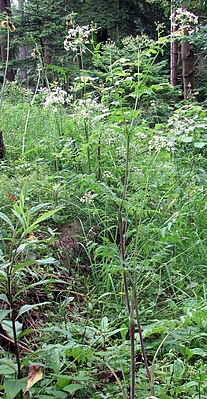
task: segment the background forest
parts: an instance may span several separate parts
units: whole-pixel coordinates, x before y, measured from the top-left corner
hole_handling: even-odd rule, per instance
[[[18,398],[51,399],[87,398],[94,399],[203,399],[207,397],[207,278],[206,216],[207,210],[207,70],[206,66],[207,12],[205,1],[171,2],[159,0],[140,1],[42,0],[0,0],[0,40],[1,52],[0,75],[0,382],[0,397],[8,399]]]

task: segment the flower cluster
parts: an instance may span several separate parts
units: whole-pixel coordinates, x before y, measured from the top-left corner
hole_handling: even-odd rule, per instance
[[[86,51],[86,49],[85,45],[90,43],[90,36],[93,31],[96,31],[97,27],[95,25],[91,25],[79,26],[78,24],[74,26],[74,28],[69,29],[68,33],[64,41],[64,47],[66,51],[70,51],[70,50],[74,52],[82,50],[81,51],[82,53]]]
[[[56,106],[57,107],[59,105],[63,105],[67,104],[71,102],[73,98],[72,95],[68,95],[68,93],[64,90],[57,86],[57,87],[54,88],[50,90],[46,89],[43,89],[40,91],[41,93],[46,95],[46,98],[44,102],[44,108],[48,108],[53,107],[53,111],[56,112],[57,110]]]
[[[158,152],[162,149],[164,149],[170,152],[172,152],[175,150],[173,142],[169,140],[165,137],[163,136],[159,136],[155,135],[152,140],[151,139],[148,143],[148,148],[150,151],[154,150],[157,152]]]
[[[193,13],[185,9],[179,8],[170,16],[173,25],[176,27],[178,26],[179,27],[178,31],[183,31],[185,30],[189,33],[187,34],[192,34],[198,31],[198,16],[197,16]]]
[[[87,98],[85,99],[79,99],[76,103],[74,109],[75,113],[73,116],[77,123],[77,124],[81,124],[85,120],[89,120],[94,119],[95,122],[96,118],[99,120],[99,116],[101,113],[103,117],[108,111],[108,108],[103,104],[99,102],[92,98]]]
[[[103,177],[107,178],[111,178],[112,176],[112,175],[111,171],[105,170],[103,173]]]
[[[86,193],[80,198],[80,202],[83,203],[89,203],[89,204],[93,202],[94,198],[95,198],[99,195],[98,194],[93,192],[94,191],[90,191]]]

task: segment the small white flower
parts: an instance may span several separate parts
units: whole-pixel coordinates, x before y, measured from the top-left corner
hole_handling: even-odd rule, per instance
[[[70,50],[74,52],[78,51],[85,52],[86,50],[85,45],[90,43],[90,37],[91,33],[97,29],[95,26],[91,25],[79,26],[78,24],[73,28],[69,29],[68,34],[65,39],[64,42],[64,47],[66,51],[70,51]]]
[[[159,136],[155,135],[152,140],[151,139],[148,143],[148,150],[150,151],[154,150],[157,152],[158,152],[162,149],[166,149],[167,151],[171,152],[175,151],[174,144],[173,142],[169,140],[165,137],[163,136]]]
[[[111,178],[112,177],[112,173],[109,171],[107,170],[103,172],[103,177],[107,178]]]
[[[80,202],[83,203],[89,203],[89,204],[93,202],[94,198],[95,198],[99,195],[98,194],[93,192],[94,191],[90,191],[86,193],[80,198]]]
[[[44,108],[48,108],[52,106],[58,106],[58,104],[62,105],[70,103],[72,100],[72,95],[68,95],[68,93],[64,90],[57,86],[58,87],[56,87],[49,91],[47,91],[47,94],[46,99],[44,103]],[[55,109],[56,108],[57,110],[57,107],[53,108]],[[44,94],[43,90],[42,93]]]

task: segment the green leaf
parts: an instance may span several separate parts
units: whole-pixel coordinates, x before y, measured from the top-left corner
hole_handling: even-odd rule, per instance
[[[62,389],[65,391],[72,394],[73,393],[74,393],[78,390],[82,388],[82,385],[80,384],[71,384],[66,386]]]
[[[26,235],[36,228],[38,224],[54,215],[54,214],[62,209],[63,208],[58,208],[53,210],[52,210],[45,213],[34,221],[24,232],[24,235]]]
[[[124,330],[127,334],[128,329],[125,327],[121,328],[119,328],[112,331],[108,333],[107,332],[107,337],[111,337],[111,336],[115,335],[120,332],[120,333]]]
[[[54,396],[46,395],[38,395],[38,394],[34,396],[38,399],[54,399]]]
[[[12,376],[14,377],[14,373],[15,374],[17,370],[14,371],[12,368],[5,364],[1,365],[0,363],[0,375],[3,376],[7,376],[5,377]]]
[[[0,212],[0,218],[4,220],[7,224],[9,224],[10,227],[13,231],[14,229],[14,227],[9,217],[6,216],[8,215],[3,214],[5,213]]]
[[[194,142],[193,144],[195,148],[203,148],[206,144],[207,146],[207,142]]]
[[[9,263],[5,263],[0,266],[1,271],[2,270],[5,269],[12,264],[10,263],[12,262],[7,262]]]
[[[9,305],[10,305],[10,303],[8,297],[4,294],[0,294],[0,300],[1,300],[5,302]]]
[[[27,378],[23,378],[18,380],[10,379],[5,379],[4,384],[4,386],[6,394],[6,399],[14,399],[20,391],[25,389],[27,381]]]
[[[35,263],[40,264],[57,264],[58,262],[55,258],[51,257],[48,257],[48,258],[36,260]]]
[[[23,228],[24,230],[25,228],[25,223],[23,219],[19,214],[18,212],[13,209],[12,210],[12,211],[16,217],[19,221],[21,225]]]
[[[20,309],[16,318],[17,319],[23,314],[31,310],[32,309],[36,308],[40,306],[42,306],[50,303],[48,302],[42,302],[44,303],[39,303],[31,305],[23,305]]]
[[[29,209],[29,213],[32,214],[37,212],[43,208],[50,205],[50,203],[41,203],[43,204],[39,204]]]
[[[192,353],[195,355],[199,355],[201,357],[205,357],[207,356],[207,352],[202,348],[192,348]]]
[[[12,310],[10,309],[11,310],[6,310],[0,309],[0,324],[2,322],[9,313],[11,313]]]
[[[178,358],[178,359],[175,360],[173,366],[173,371],[174,377],[180,379],[185,371],[185,366],[182,360]]]
[[[100,328],[103,329],[107,329],[109,326],[108,318],[105,316],[104,316],[101,321]]]
[[[38,394],[34,396],[38,399],[54,399],[54,396],[46,395],[38,395]]]
[[[183,137],[182,136],[181,141],[185,143],[189,143],[193,141],[193,138],[191,137]]]
[[[14,296],[14,297],[18,297],[20,293],[25,292],[32,288],[36,287],[40,285],[43,285],[53,283],[57,283],[68,284],[70,283],[63,280],[57,279],[51,278],[53,279],[47,279],[39,281],[35,283],[33,283],[29,285],[25,286],[18,291]]]
[[[1,358],[3,359],[0,359],[0,364],[6,366],[11,369],[13,373],[16,372],[17,372],[17,367],[15,363],[10,359],[5,358]]]
[[[14,266],[12,274],[16,274],[14,273],[19,270],[28,267],[26,266],[34,265],[35,261],[34,260],[30,260],[19,264],[17,264]]]
[[[128,328],[126,324],[124,323],[121,325],[120,332],[122,339],[125,339],[128,332]]]
[[[37,240],[31,240],[33,241],[29,241],[23,244],[20,244],[18,248],[17,247],[16,255],[18,255],[22,252],[28,247],[34,245],[35,243],[39,243],[39,241]]]

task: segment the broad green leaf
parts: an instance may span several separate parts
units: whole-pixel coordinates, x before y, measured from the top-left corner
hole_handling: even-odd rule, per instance
[[[25,286],[18,291],[14,296],[14,297],[18,297],[20,293],[25,292],[32,288],[36,287],[40,285],[43,285],[51,283],[57,283],[68,284],[70,283],[63,280],[57,279],[52,278],[54,279],[47,279],[39,281],[35,283],[33,283],[29,285]]]
[[[6,310],[0,309],[0,324],[2,322],[9,313],[11,313],[12,310],[10,309],[11,310]]]
[[[54,215],[54,214],[62,209],[63,208],[59,208],[52,210],[45,213],[34,221],[29,227],[25,230],[24,235],[26,235],[36,228],[38,224]]]
[[[46,395],[40,395],[42,394],[38,395],[39,394],[35,395],[35,398],[40,399],[54,399],[54,396]]]
[[[18,255],[22,252],[28,247],[34,245],[35,243],[39,243],[39,241],[37,240],[32,240],[25,243],[21,244],[20,244],[18,248],[17,247],[16,255]]]
[[[25,228],[25,224],[24,219],[20,216],[18,212],[16,212],[13,208],[12,211],[16,217],[19,221],[21,225],[23,228],[24,230]]]
[[[103,329],[107,329],[109,326],[108,318],[105,316],[104,316],[101,321],[100,328]]]
[[[156,322],[158,323],[153,323],[150,325],[145,326],[143,330],[143,337],[148,337],[153,334],[160,334],[166,331],[166,326],[161,322]]]
[[[122,339],[125,339],[127,335],[128,331],[128,326],[127,328],[126,324],[122,323],[124,324],[121,325],[120,332]]]
[[[44,303],[39,303],[31,305],[23,305],[20,309],[16,318],[17,319],[23,314],[35,308],[39,308],[37,307],[42,306],[50,303],[48,302],[42,302]]]
[[[7,267],[11,265],[11,262],[7,262],[9,263],[5,263],[0,266],[0,269],[3,270],[7,268]]]
[[[0,300],[1,300],[5,302],[9,305],[10,305],[10,303],[8,297],[4,294],[0,294]]]
[[[28,267],[26,266],[34,265],[35,261],[33,260],[29,260],[31,261],[28,261],[18,264],[15,265],[13,269],[13,273],[11,274],[15,274],[15,272],[19,270]]]
[[[183,355],[187,362],[191,359],[194,353],[193,352],[191,349],[181,344],[180,345],[180,351],[182,355]]]
[[[164,238],[166,234],[167,227],[164,227],[160,229],[161,234],[162,238]]]
[[[17,370],[14,371],[12,368],[5,364],[1,365],[0,363],[0,375],[3,376],[12,376],[13,374],[13,378]]]
[[[50,205],[50,203],[41,203],[43,204],[39,204],[29,209],[29,213],[32,214],[37,212],[43,208]]]
[[[2,325],[3,327],[6,331],[11,338],[12,336],[12,340],[13,338],[14,340],[13,331],[12,321],[8,319],[5,319],[2,321]],[[17,321],[15,321],[16,334],[18,338],[21,333],[22,331],[22,323],[21,323]]]
[[[81,384],[71,384],[66,386],[62,389],[65,391],[72,394],[72,393],[76,393],[75,392],[83,387]]]
[[[193,138],[191,137],[181,137],[181,141],[185,143],[189,143],[193,141]]]
[[[68,398],[68,395],[62,391],[54,389],[53,387],[52,389],[48,389],[48,393],[52,393],[53,397],[53,399],[63,399]]]
[[[207,145],[207,142],[194,142],[193,144],[195,148],[202,148]]]
[[[36,260],[35,263],[40,264],[57,264],[58,262],[55,258],[51,257],[48,257],[48,258]]]
[[[1,360],[0,358],[0,365],[3,365],[8,367],[12,370],[13,374],[15,372],[17,372],[17,367],[15,363],[10,359],[6,358],[2,358]]]
[[[20,200],[22,207],[23,209],[24,207],[25,201],[25,197],[26,199],[28,188],[26,183],[22,188],[21,191],[20,196]]]
[[[112,331],[108,333],[107,332],[107,337],[111,337],[111,336],[115,335],[120,332],[121,333],[123,331],[125,331],[126,335],[128,331],[128,328],[124,327],[123,328],[119,328]]]
[[[198,355],[202,357],[207,357],[207,352],[202,348],[193,348],[191,349],[193,354],[196,355]]]
[[[185,366],[182,360],[178,358],[178,359],[175,360],[173,366],[173,373],[174,377],[179,379],[179,377],[180,379],[185,371]]]
[[[0,213],[0,218],[4,220],[8,225],[9,223],[10,228],[13,230],[14,230],[14,226],[13,226],[12,222],[8,216],[1,212]]]
[[[6,399],[14,399],[20,391],[25,389],[27,381],[27,378],[23,378],[18,380],[10,379],[5,379],[4,382],[4,386],[6,394]]]

